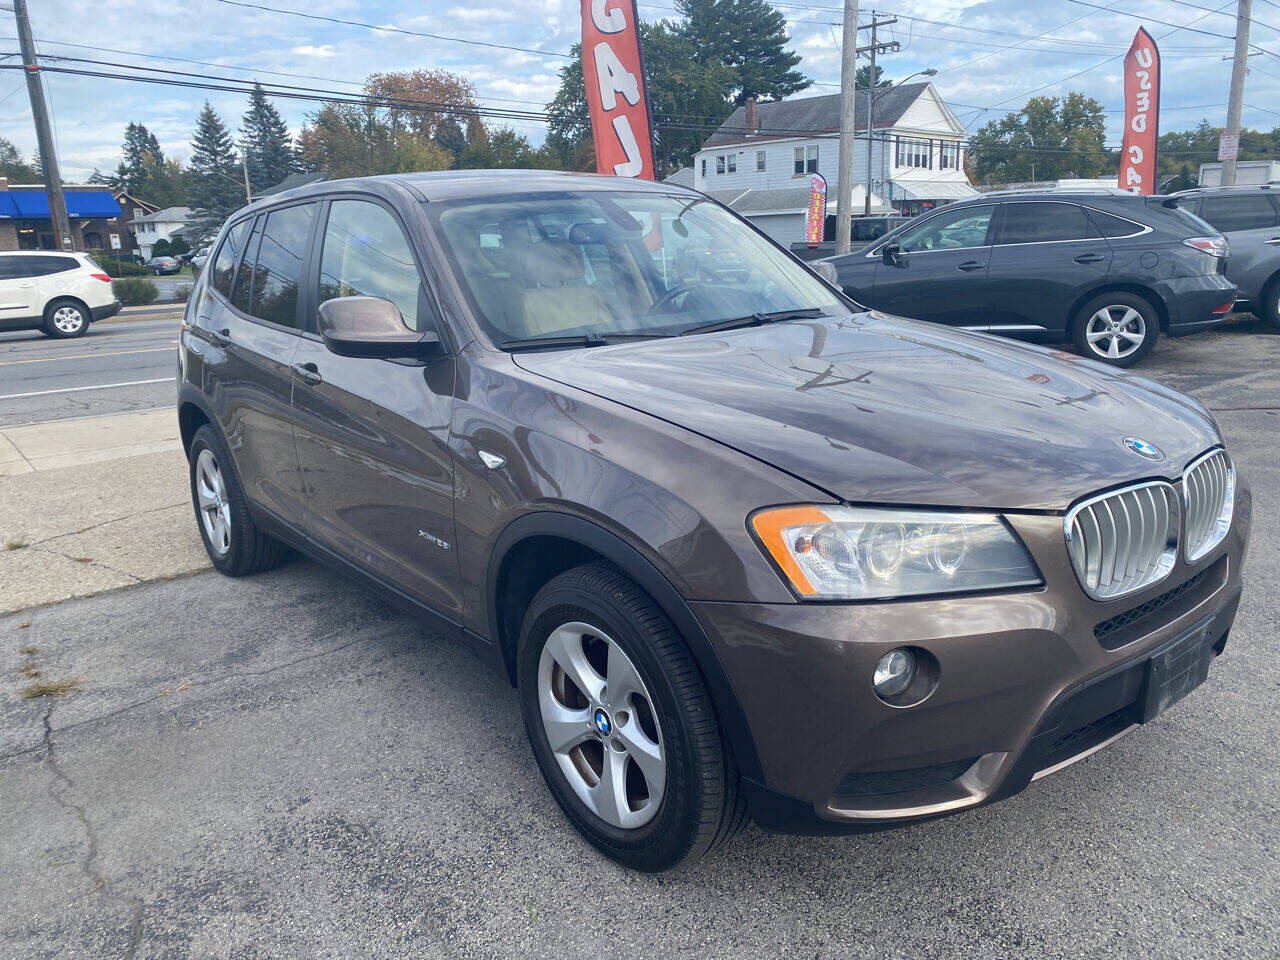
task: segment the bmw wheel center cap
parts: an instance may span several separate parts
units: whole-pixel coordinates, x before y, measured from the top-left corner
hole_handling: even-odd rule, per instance
[[[1157,446],[1145,440],[1134,437],[1124,437],[1123,444],[1132,452],[1148,460],[1155,461],[1160,461],[1164,459],[1164,454]]]
[[[607,712],[602,709],[597,709],[594,714],[593,718],[593,722],[598,732],[603,736],[609,736],[612,730],[611,720]]]

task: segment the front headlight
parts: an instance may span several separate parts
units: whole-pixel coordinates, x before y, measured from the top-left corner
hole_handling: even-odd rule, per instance
[[[862,600],[1035,586],[1043,582],[1029,553],[1001,516],[994,514],[958,513],[823,505],[770,508],[752,515],[751,526],[761,543],[802,599]]]

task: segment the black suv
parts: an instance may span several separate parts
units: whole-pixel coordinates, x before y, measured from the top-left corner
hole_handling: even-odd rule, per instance
[[[1072,340],[1083,355],[1117,366],[1132,366],[1151,351],[1161,330],[1173,337],[1195,332],[1219,322],[1231,311],[1237,288],[1225,277],[1227,243],[1213,228],[1166,197],[1141,197],[1120,191],[1099,189],[1095,191],[993,193],[952,204],[928,216],[911,221],[857,252],[823,262],[835,266],[839,285],[859,302],[894,314],[972,329],[1054,342]]]

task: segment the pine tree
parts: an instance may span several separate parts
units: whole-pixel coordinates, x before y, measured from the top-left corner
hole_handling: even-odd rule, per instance
[[[227,217],[245,204],[245,199],[232,140],[224,124],[207,100],[198,118],[193,142],[187,198],[193,213],[188,223],[188,232],[195,241],[207,241],[215,235]]]
[[[786,19],[766,0],[677,0],[676,9],[687,19],[678,26],[678,33],[693,46],[698,62],[718,63],[730,69],[733,76],[732,96],[735,104],[742,105],[751,97],[762,102],[782,99],[809,86],[811,81],[793,68],[800,63],[800,56],[785,47],[789,40],[786,30]]]
[[[111,183],[118,189],[122,189],[147,200],[147,182],[149,178],[149,168],[153,165],[163,164],[165,159],[157,138],[143,124],[130,122],[127,126],[122,147],[123,158]]]
[[[250,95],[250,105],[242,120],[241,133],[251,187],[256,192],[276,185],[298,170],[297,156],[287,127],[280,114],[267,97],[260,84],[255,83]]]

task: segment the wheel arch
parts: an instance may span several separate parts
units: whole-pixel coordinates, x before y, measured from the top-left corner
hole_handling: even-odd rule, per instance
[[[214,424],[217,430],[217,420],[209,411],[194,389],[184,388],[180,393],[178,403],[178,418],[182,445],[184,453],[189,453],[192,440],[197,430],[204,424]]]
[[[763,782],[762,769],[745,716],[728,675],[713,644],[687,602],[654,562],[617,534],[589,520],[566,513],[543,511],[524,515],[511,522],[498,537],[490,558],[486,586],[490,635],[499,652],[511,683],[515,683],[515,650],[524,613],[537,590],[556,575],[575,566],[601,559],[611,562],[649,594],[681,633],[705,681],[723,730],[742,776]]]
[[[1079,313],[1084,304],[1093,299],[1106,293],[1125,292],[1139,296],[1151,303],[1158,315],[1161,332],[1167,334],[1170,320],[1168,307],[1162,296],[1153,289],[1140,283],[1119,281],[1114,281],[1101,284],[1084,293],[1073,302],[1068,312],[1067,319],[1068,324],[1067,333],[1071,335],[1079,318]]]
[[[82,299],[76,296],[68,294],[63,294],[51,298],[44,308],[42,317],[46,322],[51,316],[53,311],[59,304],[70,303],[82,310],[86,317],[86,325],[93,322],[93,315],[92,308]]]

